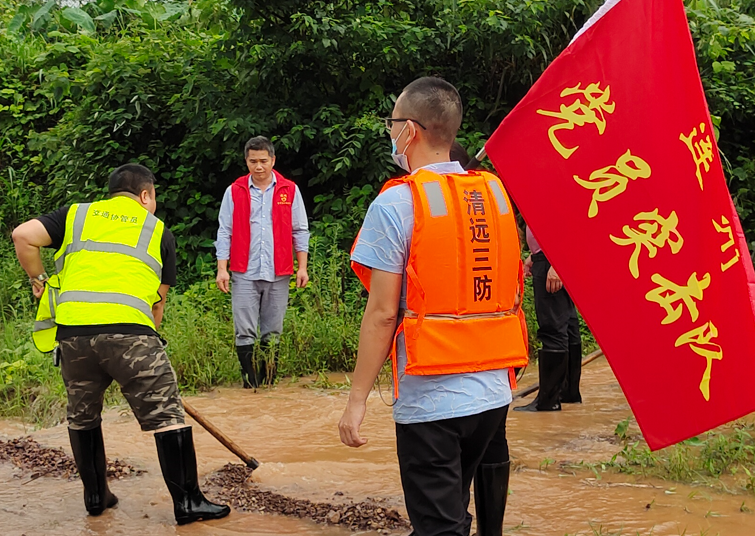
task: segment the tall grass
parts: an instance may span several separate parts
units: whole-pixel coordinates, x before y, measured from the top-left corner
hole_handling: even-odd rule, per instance
[[[280,374],[297,376],[319,372],[349,370],[353,367],[358,341],[358,332],[365,301],[356,280],[349,270],[348,255],[333,245],[327,245],[316,236],[313,240],[309,270],[311,281],[304,290],[292,288],[278,351]],[[183,294],[175,294],[169,298],[162,334],[169,342],[168,351],[182,388],[192,391],[240,381],[238,362],[236,357],[230,295],[225,295],[216,288],[214,281],[209,280],[192,284]]]
[[[24,320],[15,320],[3,325],[0,340],[0,415],[4,417],[18,417],[41,426],[47,426],[59,423],[65,412],[65,391],[62,380],[50,357],[42,354],[35,349],[29,337],[19,337],[30,329],[29,322]]]
[[[327,371],[349,370],[353,368],[357,347],[359,326],[365,301],[358,283],[350,271],[347,254],[319,238],[313,238],[309,271],[312,282],[304,289],[292,289],[279,350],[280,374],[295,376]],[[63,419],[65,412],[65,390],[58,370],[52,364],[50,357],[37,352],[30,339],[35,305],[24,273],[18,266],[11,246],[4,241],[0,247],[0,349],[0,417],[19,417],[40,426],[55,424]],[[213,280],[195,282],[183,292],[171,291],[160,333],[169,343],[167,349],[182,391],[188,393],[240,383],[240,374],[235,348],[230,296],[218,291]],[[106,402],[111,404],[124,402],[114,386],[106,394]]]
[[[742,492],[755,493],[755,425],[750,422],[742,420],[727,424],[718,428],[653,453],[641,439],[638,431],[629,434],[630,418],[618,424],[614,433],[622,444],[622,448],[610,461],[590,466],[594,471],[598,468],[632,474],[658,478],[671,481],[703,485],[732,492]]]
[[[359,329],[366,300],[363,294],[361,285],[350,270],[348,254],[334,245],[329,245],[315,237],[312,250],[313,265],[310,271],[311,280],[310,288],[294,290],[290,307],[284,325],[280,354],[282,373],[297,375],[321,371],[333,371],[352,370],[355,362],[358,343]]]

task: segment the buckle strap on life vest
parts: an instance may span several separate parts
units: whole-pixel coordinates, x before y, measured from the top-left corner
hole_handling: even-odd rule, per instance
[[[162,267],[158,261],[147,252],[157,227],[159,220],[152,214],[148,212],[137,243],[135,247],[117,243],[101,242],[96,242],[88,240],[82,240],[83,228],[91,203],[78,205],[73,225],[72,236],[72,241],[66,248],[62,255],[55,261],[56,269],[60,274],[63,270],[66,256],[73,253],[84,251],[107,253],[117,253],[130,256],[145,263],[154,271],[158,278],[162,278]]]
[[[519,303],[516,308],[518,313],[518,310],[522,309],[522,305],[524,298],[525,287],[524,280],[523,262],[520,259],[518,268],[519,298]]]
[[[523,263],[520,259],[519,264],[518,276],[519,280],[519,303],[516,309],[521,324],[526,354],[529,355],[529,344],[527,332],[526,320],[523,314],[522,304],[524,299],[524,293],[525,289],[524,278]],[[513,390],[517,389],[517,381],[515,367],[509,367],[509,377],[510,389]]]
[[[421,284],[420,280],[413,266],[409,263],[406,268],[407,277],[411,283],[418,291],[420,299],[419,310],[416,311],[418,320],[415,333],[414,334],[414,340],[419,336],[421,326],[427,311],[425,296],[426,296],[425,291]],[[403,331],[403,322],[401,328]]]
[[[392,360],[392,369],[394,392],[394,399],[397,400],[399,396],[399,380],[398,375],[397,352],[397,341],[399,334],[404,332],[404,325],[402,320],[396,329],[388,358]]]

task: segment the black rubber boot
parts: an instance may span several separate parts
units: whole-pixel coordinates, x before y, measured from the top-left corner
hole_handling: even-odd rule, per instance
[[[529,404],[525,406],[515,407],[513,411],[526,411],[530,412],[539,411],[561,411],[561,405],[560,401],[561,393],[561,389],[566,373],[568,354],[567,352],[558,352],[539,350],[539,389],[537,397]]]
[[[540,350],[539,354],[540,366],[540,387],[538,395],[538,400],[537,411],[561,411],[561,406],[560,401],[562,385],[567,372],[568,352],[559,352]]]
[[[84,487],[84,500],[86,509],[90,515],[97,516],[103,513],[105,509],[115,506],[118,501],[117,497],[110,492],[107,482],[107,465],[101,426],[93,429],[82,431],[69,429],[69,438],[77,468]]]
[[[579,386],[581,377],[582,347],[581,344],[574,344],[569,346],[569,352],[567,370],[564,383],[562,387],[561,403],[581,403],[582,399]]]
[[[534,412],[538,411],[537,407],[539,402],[537,397],[536,395],[535,399],[528,404],[523,406],[514,407],[513,410],[515,411],[519,411]]]
[[[230,513],[230,508],[225,505],[216,504],[207,500],[199,488],[196,458],[191,427],[184,428],[154,433],[159,460],[163,476],[174,503],[174,513],[178,526],[200,520],[207,520],[223,518]]]
[[[241,374],[244,389],[252,388],[256,388],[259,386],[255,369],[252,362],[254,347],[253,345],[247,345],[243,346],[236,346],[237,353],[241,368]]]
[[[476,471],[474,481],[474,496],[477,521],[477,536],[502,536],[504,516],[508,493],[510,470],[510,461],[494,464],[480,464]]]

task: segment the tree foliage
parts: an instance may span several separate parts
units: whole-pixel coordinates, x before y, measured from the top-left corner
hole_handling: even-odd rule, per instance
[[[334,1],[314,0],[203,0],[168,2],[137,0],[102,0],[64,8],[52,1],[17,3],[0,0],[0,180],[8,193],[0,203],[3,231],[37,212],[103,194],[107,176],[114,167],[132,161],[144,163],[158,174],[160,212],[177,236],[185,278],[210,269],[217,212],[224,188],[244,171],[241,150],[247,138],[260,134],[272,137],[278,149],[278,170],[298,182],[314,216],[315,232],[345,238],[345,246],[382,181],[396,172],[389,156],[390,147],[380,117],[388,114],[401,87],[421,75],[441,75],[459,87],[466,107],[460,140],[472,151],[477,150],[597,6],[598,0],[423,0]],[[720,145],[728,163],[730,186],[751,239],[755,239],[755,89],[753,0],[688,0],[688,12],[706,92],[720,131]]]
[[[691,29],[698,53],[698,62],[711,113],[720,133],[719,143],[724,159],[730,189],[751,244],[751,250],[755,250],[755,20],[755,1],[749,0],[716,3],[712,0],[695,0],[689,3],[688,13]]]

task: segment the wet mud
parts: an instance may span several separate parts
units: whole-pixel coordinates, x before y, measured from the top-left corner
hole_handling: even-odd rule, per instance
[[[223,469],[228,463],[238,464],[238,460],[200,427],[193,425],[199,471],[209,495],[226,498],[235,508],[226,519],[177,527],[173,517],[172,504],[161,475],[152,436],[142,432],[127,408],[113,408],[103,414],[103,427],[107,456],[146,472],[138,476],[113,481],[110,486],[120,499],[119,505],[96,518],[88,517],[83,507],[81,482],[64,478],[17,479],[18,468],[11,463],[0,463],[0,532],[3,536],[68,535],[275,535],[338,536],[386,533],[403,536],[409,531],[401,525],[368,525],[393,510],[406,519],[395,448],[395,430],[390,410],[375,392],[368,399],[368,411],[362,431],[369,443],[358,450],[341,445],[336,427],[349,393],[311,389],[311,381],[292,382],[284,378],[279,386],[254,393],[240,389],[222,389],[189,399],[193,406],[263,464],[249,477],[247,470]],[[582,392],[585,403],[565,406],[563,412],[546,414],[509,412],[508,435],[514,464],[505,522],[505,535],[538,536],[648,535],[657,536],[755,536],[755,495],[718,492],[703,486],[690,486],[650,478],[591,471],[584,466],[608,460],[622,448],[612,436],[616,424],[632,414],[606,360],[600,359],[583,370]],[[15,421],[0,421],[0,440],[29,435],[40,445],[70,453],[65,425],[33,432]],[[364,502],[374,509],[357,524],[345,520]],[[530,367],[520,385],[537,382],[537,370]],[[343,376],[332,376],[333,384],[343,381]],[[513,405],[525,404],[532,398],[524,398]]]
[[[45,476],[71,479],[79,477],[74,459],[59,448],[43,447],[29,436],[6,441],[0,440],[0,462],[10,462],[20,470],[18,476],[29,476],[33,479]],[[114,460],[107,460],[107,477],[113,479],[121,479],[125,477],[137,476],[145,472],[119,460]]]
[[[393,530],[409,529],[411,524],[394,509],[385,507],[382,500],[371,500],[354,503],[314,502],[307,499],[296,499],[273,492],[259,489],[252,481],[252,470],[242,464],[227,464],[222,469],[208,478],[205,485],[208,495],[237,509],[243,511],[283,515],[309,519],[318,523],[343,526],[353,531],[377,531],[381,534],[391,534]],[[343,492],[335,492],[335,496],[343,496]]]

